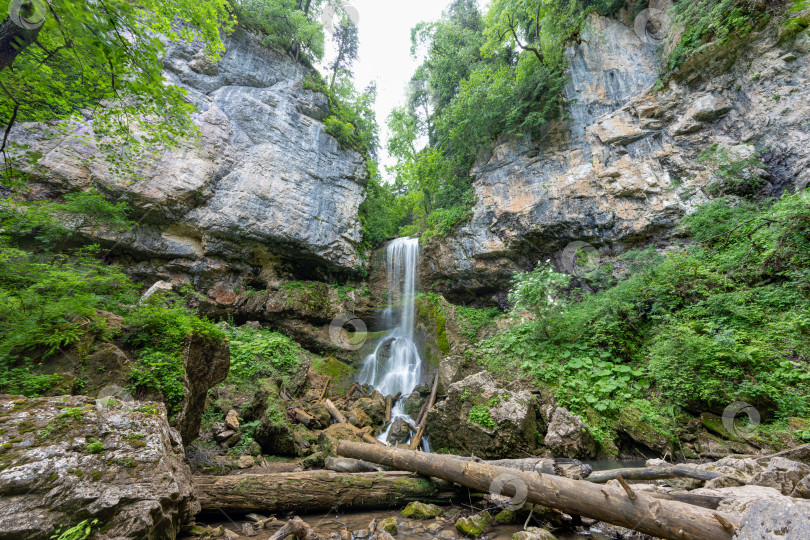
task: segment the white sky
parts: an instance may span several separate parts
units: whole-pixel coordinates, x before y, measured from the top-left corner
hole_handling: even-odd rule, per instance
[[[387,178],[384,166],[393,164],[386,154],[387,129],[385,123],[390,110],[404,103],[406,84],[419,63],[410,56],[410,29],[421,21],[433,21],[438,19],[451,0],[346,0],[345,5],[355,7],[358,18],[357,23],[359,35],[359,61],[354,65],[355,87],[360,91],[370,82],[376,80],[378,93],[375,111],[380,130],[380,173]],[[331,36],[327,34],[327,51],[331,42]],[[327,61],[332,56],[327,52]]]

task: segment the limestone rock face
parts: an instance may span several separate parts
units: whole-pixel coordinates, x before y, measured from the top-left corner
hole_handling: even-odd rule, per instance
[[[110,231],[86,231],[123,257],[134,273],[146,279],[173,282],[192,279],[210,286],[221,280],[232,286],[248,275],[266,280],[284,269],[298,271],[303,275],[333,272],[351,272],[360,261],[355,249],[360,240],[358,212],[365,180],[364,164],[360,154],[340,148],[336,140],[325,132],[322,121],[328,112],[325,96],[302,89],[307,70],[281,54],[262,47],[258,38],[240,29],[225,40],[227,50],[216,64],[204,59],[198,43],[170,42],[163,62],[166,79],[188,91],[188,100],[199,108],[192,118],[201,131],[199,141],[180,142],[178,147],[138,166],[138,179],[115,177],[101,159],[87,160],[97,155],[94,144],[82,145],[78,135],[88,129],[84,124],[64,138],[52,138],[34,126],[20,126],[12,133],[16,140],[42,152],[39,172],[34,171],[34,196],[43,197],[94,187],[114,198],[131,203],[137,210],[138,227],[123,234]]]
[[[591,15],[582,32],[580,41],[567,47],[570,81],[565,90],[567,99],[575,100],[568,108],[569,119],[550,126],[541,140],[503,139],[491,153],[480,157],[471,171],[477,200],[471,219],[449,236],[427,242],[421,266],[423,281],[455,303],[504,303],[513,271],[530,269],[540,260],[552,260],[559,270],[566,267],[564,247],[575,240],[592,244],[605,259],[648,242],[667,243],[681,217],[707,200],[706,187],[716,180],[710,167],[697,154],[715,145],[732,156],[742,148],[765,150],[759,157],[767,166],[762,193],[779,195],[784,189],[803,188],[810,180],[810,104],[805,97],[810,79],[810,58],[801,51],[806,40],[801,32],[795,39],[779,39],[777,23],[747,36],[745,44],[712,47],[688,64],[660,92],[652,89],[658,73],[655,48],[642,41],[632,28],[614,20]]]
[[[32,399],[6,395],[0,397],[0,441],[5,444],[0,459],[0,498],[3,502],[3,511],[0,517],[0,539],[48,540],[59,528],[64,530],[84,520],[98,519],[106,528],[106,538],[122,540],[132,538],[152,540],[177,538],[181,525],[191,520],[200,508],[193,494],[191,476],[179,434],[168,425],[166,411],[162,403],[122,402],[111,398],[100,400],[82,396],[67,396]]]
[[[536,445],[534,433],[536,425],[533,395],[528,391],[516,386],[501,387],[489,372],[482,371],[450,385],[447,399],[439,403],[429,411],[427,419],[427,430],[435,447],[450,448],[461,454],[472,454],[484,458],[524,457],[525,453],[531,453]]]
[[[595,455],[596,447],[594,440],[581,418],[571,413],[565,407],[555,407],[549,416],[547,433],[544,439],[544,445],[549,448],[555,456],[568,457],[589,457]]]

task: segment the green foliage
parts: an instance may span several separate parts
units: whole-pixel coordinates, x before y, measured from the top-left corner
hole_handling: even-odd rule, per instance
[[[297,0],[235,0],[234,9],[240,24],[254,31],[261,33],[263,37],[263,43],[266,47],[275,48],[288,53],[297,60],[302,57],[309,62],[322,59],[324,54],[324,35],[322,25],[318,22],[317,17],[321,2],[307,2],[306,8]]]
[[[500,314],[500,310],[496,307],[481,309],[463,306],[456,306],[455,309],[456,318],[460,328],[460,332],[473,344],[476,340],[478,332],[492,322],[494,318]]]
[[[93,530],[99,523],[97,519],[90,520],[86,519],[74,526],[62,532],[59,529],[55,534],[50,537],[53,540],[85,540],[89,538],[93,531]]]
[[[104,446],[102,442],[96,439],[92,439],[88,441],[85,449],[86,453],[93,454],[98,454],[104,451]]]
[[[209,56],[215,59],[224,48],[220,36],[220,30],[230,31],[232,23],[227,0],[145,0],[135,3],[128,0],[108,0],[96,9],[88,9],[84,0],[62,0],[49,4],[41,27],[34,32],[36,44],[20,38],[19,52],[10,66],[0,70],[0,86],[3,98],[0,102],[0,116],[5,124],[23,121],[69,120],[75,115],[81,119],[81,110],[94,110],[92,135],[77,135],[100,148],[113,173],[135,173],[135,158],[145,151],[163,148],[195,131],[190,119],[191,108],[179,87],[165,83],[162,73],[163,42],[155,37],[158,33],[170,40],[201,39]],[[12,138],[7,148],[4,142],[3,150],[12,150],[7,172],[12,174],[19,160],[36,161],[37,156]],[[72,131],[77,127],[69,121],[52,125],[56,131]],[[179,20],[187,24],[173,24]]]
[[[733,37],[745,37],[753,29],[762,13],[764,3],[753,0],[679,0],[672,9],[673,25],[683,28],[683,32],[671,32],[670,36],[677,36],[678,42],[669,54],[662,69],[662,80],[666,81],[679,67],[692,57],[711,46],[725,45]]]
[[[126,319],[128,331],[124,337],[126,342],[139,350],[137,363],[130,375],[131,384],[134,388],[145,387],[157,389],[161,394],[170,414],[176,413],[184,396],[183,348],[193,334],[203,337],[207,342],[220,342],[227,338],[223,330],[208,320],[199,318],[194,312],[182,305],[172,305],[178,298],[172,295],[167,298],[162,298],[155,295],[137,310],[128,315]]]
[[[472,406],[469,413],[468,422],[472,424],[477,424],[485,427],[491,429],[495,427],[495,423],[490,415],[488,406],[483,404]]]
[[[292,374],[297,370],[303,350],[292,339],[280,333],[267,330],[255,330],[248,327],[228,328],[231,356],[231,370],[229,374],[229,380],[233,382],[239,381],[248,382],[280,374]]]
[[[760,175],[760,171],[764,169],[766,165],[759,159],[759,152],[754,152],[747,156],[747,151],[735,152],[726,148],[722,148],[715,144],[703,151],[699,155],[699,160],[710,165],[717,180],[707,190],[710,195],[717,196],[735,195],[745,197],[752,197],[764,186],[764,181]]]
[[[572,276],[555,272],[549,264],[540,264],[530,273],[515,273],[512,282],[512,288],[509,294],[509,300],[513,305],[513,311],[519,311],[525,310],[542,317],[563,306],[564,299],[561,293],[571,284]]]
[[[513,290],[513,299],[534,298],[527,304],[544,306],[536,321],[525,322],[483,342],[472,354],[491,370],[509,376],[519,371],[533,374],[541,385],[555,389],[559,401],[583,417],[600,436],[606,436],[611,429],[609,420],[630,404],[638,409],[673,411],[682,408],[695,412],[720,409],[736,399],[754,403],[765,414],[783,418],[810,414],[810,372],[804,360],[810,352],[810,207],[806,192],[776,202],[731,204],[723,200],[711,201],[683,220],[683,226],[697,243],[660,257],[651,250],[630,254],[632,274],[612,287],[587,296],[572,296],[556,305],[550,302],[544,281],[535,284],[521,276]],[[671,414],[658,414],[659,432],[667,431]]]

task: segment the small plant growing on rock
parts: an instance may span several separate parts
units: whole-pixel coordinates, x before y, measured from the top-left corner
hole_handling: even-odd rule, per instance
[[[95,519],[93,520],[84,520],[78,524],[62,532],[59,529],[56,534],[49,537],[53,540],[84,540],[88,538],[93,531],[93,528],[97,526],[99,520]]]
[[[489,408],[485,405],[476,405],[470,410],[468,421],[473,424],[477,424],[485,427],[491,429],[495,427],[495,423],[489,413]]]
[[[104,448],[103,443],[100,441],[95,439],[91,439],[86,446],[86,452],[90,454],[97,454],[103,452]]]

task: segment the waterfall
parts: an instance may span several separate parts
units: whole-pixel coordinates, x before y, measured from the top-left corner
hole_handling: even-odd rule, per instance
[[[422,361],[414,341],[414,299],[416,291],[416,281],[419,265],[419,243],[417,238],[399,238],[391,242],[387,248],[388,307],[383,313],[385,326],[393,330],[378,343],[373,353],[366,357],[358,375],[358,382],[371,385],[384,396],[395,395],[400,392],[402,397],[392,407],[391,422],[377,439],[386,442],[392,423],[397,418],[402,418],[412,424],[415,422],[406,414],[402,403],[403,399],[413,392],[422,378]],[[427,441],[423,441],[423,446],[427,452]]]

